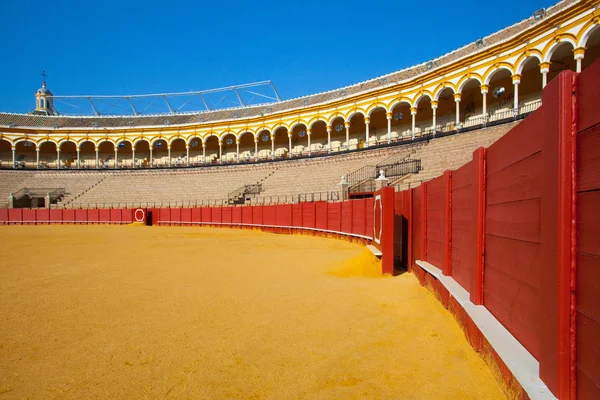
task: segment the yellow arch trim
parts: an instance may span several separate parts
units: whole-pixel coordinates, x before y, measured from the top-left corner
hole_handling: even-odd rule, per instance
[[[545,45],[542,51],[543,55],[543,62],[549,62],[555,49],[561,44],[566,42],[571,44],[575,49],[577,46],[577,38],[574,34],[567,33],[557,35]]]
[[[457,84],[458,93],[462,93],[463,88],[464,90],[464,85],[470,80],[474,80],[478,81],[481,86],[483,82],[482,76],[476,73],[468,73],[461,78]]]
[[[483,76],[484,78],[484,84],[489,84],[492,75],[496,72],[502,69],[504,69],[508,70],[511,74],[511,76],[515,74],[515,69],[513,65],[507,62],[498,62],[491,66],[487,69]]]
[[[457,92],[456,86],[453,83],[446,81],[439,84],[434,91],[434,101],[439,101],[439,97],[441,93],[444,89],[448,88],[452,89],[453,93],[456,94]]]

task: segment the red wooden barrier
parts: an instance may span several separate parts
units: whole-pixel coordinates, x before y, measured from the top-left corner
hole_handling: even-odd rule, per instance
[[[301,203],[299,204],[293,204],[292,207],[292,226],[297,227],[301,227],[303,226],[302,221],[303,223],[302,216],[302,205]]]
[[[111,209],[110,212],[110,222],[120,224],[121,220],[121,209]]]
[[[293,206],[290,204],[280,205],[276,206],[276,225],[284,227],[288,227],[292,226],[292,214]]]
[[[212,215],[210,207],[203,207],[200,209],[201,211],[202,222],[207,223],[211,223],[212,221]]]
[[[131,209],[122,209],[121,212],[121,221],[124,223],[128,224],[133,222],[134,221],[133,214],[135,210]],[[144,212],[145,214],[145,209]]]
[[[352,233],[352,204],[350,200],[342,202],[341,219],[341,232],[348,233]]]
[[[412,235],[409,236],[412,238],[411,260],[413,263],[417,260],[423,260],[423,256],[421,247],[422,245],[422,228],[423,202],[422,197],[423,191],[421,187],[417,187],[419,188],[411,189],[413,191],[412,200]]]
[[[235,224],[241,224],[242,222],[242,207],[233,207],[232,210],[232,223]]]
[[[191,211],[191,219],[192,223],[198,223],[202,222],[202,208],[193,208]]]
[[[246,225],[250,225],[252,224],[253,216],[253,207],[251,206],[245,206],[243,207],[242,208],[242,223]]]
[[[192,220],[192,209],[190,208],[184,208],[182,209],[181,210],[181,221],[183,224],[184,225],[189,225]]]
[[[213,207],[209,210],[211,210],[211,218],[210,222],[215,223],[220,223],[222,222],[221,207]]]
[[[451,235],[452,239],[451,250],[452,277],[465,289],[470,293],[475,293],[476,236],[477,222],[477,194],[476,175],[477,171],[475,160],[452,172],[452,180]]]
[[[315,225],[316,229],[323,230],[327,230],[327,220],[328,214],[327,216],[328,202],[317,202],[315,206]]]
[[[316,208],[315,203],[311,202],[309,203],[302,203],[302,227],[309,228],[315,228]]]
[[[223,207],[221,211],[221,219],[222,223],[227,224],[231,224],[232,220],[232,207]]]
[[[365,236],[366,214],[366,201],[363,199],[359,199],[357,200],[352,200],[351,202],[352,208],[351,233]]]
[[[445,214],[446,208],[446,196],[445,194],[446,184],[444,176],[440,176],[428,182],[427,181],[426,200],[426,237],[427,261],[443,270],[446,270],[446,228],[446,218]]]
[[[365,226],[364,235],[368,237],[373,237],[374,209],[374,198],[369,198],[365,200]]]
[[[25,224],[35,224],[36,222],[36,217],[37,215],[36,210],[32,209],[22,209],[22,223]]]
[[[88,222],[88,210],[86,209],[79,209],[75,210],[75,219],[78,224],[87,224]]]
[[[75,210],[73,209],[64,209],[63,212],[63,223],[67,223],[71,224],[75,222]]]
[[[87,217],[88,223],[98,223],[100,219],[100,214],[98,209],[89,209],[87,212]],[[42,217],[40,212],[38,212],[38,220]]]
[[[111,222],[110,221],[110,210],[106,209],[102,209],[98,210],[98,222],[103,223]]]
[[[61,209],[50,209],[49,212],[50,219],[50,223],[58,224],[62,224],[63,218],[63,210]]]
[[[276,206],[272,205],[267,205],[269,206],[263,206],[263,225],[270,226],[275,226],[276,224]]]
[[[577,187],[577,197],[576,212],[578,235],[576,260],[577,266],[575,287],[577,291],[576,308],[576,392],[580,399],[600,399],[600,348],[597,343],[600,336],[600,169],[600,115],[597,108],[600,103],[600,63],[597,62],[579,74],[577,85],[578,93],[577,103],[579,107],[577,118],[579,131],[576,140],[577,167],[576,171]]]
[[[0,224],[4,224],[8,223],[8,209],[0,209]]]
[[[9,209],[8,212],[8,220],[10,224],[21,224],[22,222],[22,209]]]
[[[257,225],[262,225],[263,223],[263,206],[252,206],[252,224]]]
[[[342,203],[328,203],[327,206],[328,210],[327,215],[327,229],[330,231],[341,232],[341,223]]]
[[[181,209],[179,208],[174,208],[170,209],[170,220],[171,224],[180,224],[181,220]]]
[[[382,273],[394,274],[395,260],[394,237],[395,231],[394,204],[395,202],[394,189],[390,187],[386,187],[375,192],[374,203],[374,230],[373,245],[379,249],[382,253]]]

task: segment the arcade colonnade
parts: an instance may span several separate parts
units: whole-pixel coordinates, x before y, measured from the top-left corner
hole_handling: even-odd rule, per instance
[[[540,106],[543,87],[562,71],[567,69],[580,72],[600,56],[600,12],[597,7],[577,21],[557,27],[537,42],[529,41],[502,57],[496,54],[490,62],[477,66],[454,66],[459,72],[440,75],[427,84],[420,84],[417,89],[400,90],[385,97],[376,93],[363,99],[347,99],[348,106],[314,111],[310,113],[300,110],[296,115],[283,118],[264,117],[253,126],[238,127],[231,121],[221,128],[222,124],[186,129],[170,126],[150,128],[113,128],[99,132],[95,130],[56,129],[43,132],[18,129],[0,134],[0,168],[128,168],[196,165],[206,163],[228,163],[303,156],[356,149],[450,131],[511,119],[531,112]]]

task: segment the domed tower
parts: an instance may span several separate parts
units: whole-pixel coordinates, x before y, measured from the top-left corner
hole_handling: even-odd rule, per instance
[[[44,70],[42,73],[43,80],[41,88],[37,90],[36,95],[36,107],[32,114],[47,115],[54,115],[54,112],[52,94],[46,87],[46,74]]]

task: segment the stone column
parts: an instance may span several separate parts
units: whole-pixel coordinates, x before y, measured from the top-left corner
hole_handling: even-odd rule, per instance
[[[381,170],[380,171],[379,177],[375,180],[375,189],[376,191],[381,189],[387,187],[389,183],[389,180],[384,176],[384,172],[385,171]]]
[[[10,209],[14,208],[14,196],[12,192],[11,192],[8,197],[8,208]]]
[[[254,137],[255,151],[255,161],[258,161],[258,142],[259,138],[258,137]]]
[[[45,208],[49,209],[51,204],[50,193],[47,193],[45,197],[44,198],[45,202],[44,207],[45,205]]]
[[[135,148],[133,144],[132,147],[132,168],[135,168]]]
[[[338,182],[338,186],[340,186],[340,188],[342,196],[342,200],[347,200],[349,196],[348,195],[349,189],[349,185],[347,181],[346,182],[346,177],[345,175],[341,177],[341,180],[339,184]]]
[[[188,143],[186,143],[186,166],[189,166],[189,157],[190,147]]]
[[[487,116],[487,95],[489,88],[489,86],[484,84],[480,86],[482,97],[482,113],[486,118]]]
[[[308,147],[308,155],[311,156],[311,132],[309,128],[307,128],[306,133],[307,133]]]
[[[57,147],[57,169],[60,169],[60,149],[61,148]]]
[[[432,120],[432,126],[433,136],[435,136],[437,128],[436,125],[436,111],[438,107],[438,101],[433,100],[431,101],[432,113],[433,113]]]
[[[411,110],[412,121],[411,130],[411,135],[413,140],[415,139],[415,135],[416,119],[417,109],[416,107],[412,107]]]
[[[328,153],[331,153],[332,149],[331,148],[331,137],[332,127],[331,125],[327,125],[327,129],[328,143]]]
[[[364,117],[366,129],[365,138],[366,140],[365,147],[369,147],[369,132],[370,118],[368,117]]]
[[[551,63],[549,62],[544,62],[540,63],[540,71],[542,75],[542,88],[544,88],[547,84],[547,74],[549,71],[549,70]]]
[[[152,146],[150,146],[149,151],[150,162],[149,162],[151,169],[153,166],[153,150]]]
[[[392,113],[388,112],[386,114],[388,131],[387,138],[387,143],[390,144],[391,140],[391,127]]]
[[[202,163],[206,163],[206,144],[204,141],[202,144],[203,150]]]
[[[289,153],[289,157],[293,156],[292,155],[292,133],[290,132],[288,132],[288,144],[289,150],[288,148]]]
[[[77,151],[77,167],[79,170],[80,166],[80,150],[78,146]]]
[[[582,61],[584,57],[586,48],[584,47],[579,47],[573,50],[574,53],[574,57],[576,61],[576,73],[580,73],[582,69]]]
[[[12,161],[13,169],[17,168],[16,167],[16,148],[14,147],[11,148],[12,152]]]
[[[456,111],[455,122],[456,128],[458,128],[460,124],[460,108],[461,94],[459,93],[455,93],[454,96],[454,98],[456,106]]]
[[[98,169],[99,167],[99,149],[97,146],[95,149],[95,168]]]
[[[114,157],[114,168],[117,169],[118,167],[118,147],[115,147],[114,152],[115,156]]]
[[[273,133],[270,135],[271,143],[271,159],[274,160],[274,151],[275,153],[274,147],[274,143],[275,135]]]
[[[40,156],[40,151],[38,147],[36,150],[36,168],[40,169],[39,168]]]
[[[512,80],[514,87],[514,97],[513,112],[516,117],[519,113],[519,104],[518,95],[519,97],[518,91],[521,75],[517,74],[516,74],[512,76]]]
[[[240,139],[238,138],[236,138],[236,162],[240,163],[239,162],[240,152]]]
[[[219,164],[222,164],[222,140],[220,139],[218,140],[219,148]]]
[[[346,122],[344,123],[346,135],[346,146],[348,151],[350,149],[350,145],[349,141],[350,137],[349,134],[350,126],[350,122]]]
[[[171,146],[169,143],[168,148],[168,166],[171,166]]]

